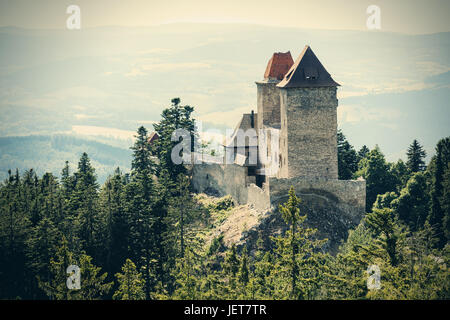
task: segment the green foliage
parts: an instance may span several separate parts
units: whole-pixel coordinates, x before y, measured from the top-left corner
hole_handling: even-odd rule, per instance
[[[366,158],[363,158],[359,163],[359,169],[356,173],[356,176],[362,176],[366,181],[366,210],[369,212],[378,195],[391,191],[395,191],[397,187],[395,177],[391,172],[389,164],[387,163],[383,154],[377,145],[373,150],[370,151]]]
[[[392,207],[398,215],[399,218],[407,225],[408,225],[411,231],[416,231],[424,225],[427,217],[427,211],[430,199],[427,189],[428,188],[426,178],[424,174],[420,172],[416,172],[409,180],[406,186],[402,189],[398,198],[394,199],[391,204]]]
[[[448,202],[448,199],[443,198],[445,192],[444,188],[444,184],[448,185],[448,181],[445,183],[445,170],[448,169],[448,165],[450,162],[450,138],[448,137],[439,141],[436,147],[436,155],[433,160],[434,164],[432,168],[431,197],[430,211],[427,220],[427,222],[431,225],[438,240],[437,244],[439,248],[443,248],[448,240],[446,236],[449,218],[448,213],[443,207],[444,202]]]
[[[337,134],[337,139],[338,161],[338,169],[339,179],[344,180],[351,180],[358,167],[358,156],[354,148],[347,140],[347,139],[340,129]]]
[[[425,156],[426,158],[426,153],[422,146],[420,144],[415,138],[412,143],[409,147],[407,151],[407,159],[408,157],[407,165],[410,171],[413,172],[424,171],[426,168],[424,160]]]
[[[320,281],[324,271],[321,261],[324,257],[319,250],[327,240],[317,240],[312,237],[318,230],[305,227],[304,223],[307,217],[306,215],[300,215],[299,205],[301,201],[295,194],[295,190],[292,186],[289,191],[289,199],[284,205],[280,205],[279,209],[282,214],[284,221],[288,224],[289,228],[285,236],[274,237],[275,247],[275,258],[274,269],[271,275],[277,279],[274,285],[274,297],[282,299],[310,299],[314,297],[320,286]]]
[[[174,164],[171,158],[172,151],[175,145],[179,143],[178,141],[172,141],[172,134],[178,129],[185,129],[191,134],[191,150],[192,152],[197,141],[197,136],[195,132],[195,120],[191,117],[194,108],[187,105],[183,106],[179,105],[181,101],[178,97],[171,100],[172,104],[169,108],[164,109],[161,115],[162,119],[157,123],[153,125],[155,130],[159,137],[159,139],[155,140],[152,149],[153,154],[159,159],[159,164],[156,172],[158,177],[162,176],[162,173],[168,174],[171,181],[176,181],[179,174],[187,174],[184,164]]]
[[[190,107],[181,107],[178,100],[174,100],[172,107],[166,110],[158,128],[163,137],[161,144],[149,146],[147,130],[139,127],[132,151],[131,173],[123,174],[118,167],[100,188],[94,166],[86,153],[82,155],[73,174],[67,161],[63,167],[60,181],[51,172],[38,177],[32,168],[22,173],[9,171],[7,179],[0,185],[0,299],[7,299],[160,299],[450,299],[449,245],[450,141],[448,137],[438,142],[436,153],[426,170],[415,172],[400,160],[395,163],[387,163],[378,147],[370,151],[363,146],[357,155],[344,136],[340,135],[341,174],[365,177],[367,185],[368,213],[358,226],[351,231],[334,256],[324,252],[325,239],[320,239],[316,230],[308,227],[308,217],[300,212],[301,202],[291,187],[288,199],[274,214],[281,214],[287,230],[271,238],[262,232],[256,243],[235,244],[225,243],[223,235],[210,232],[228,217],[234,204],[231,196],[215,199],[202,195],[192,196],[189,173],[185,167],[173,166],[165,160],[171,143],[169,132],[163,125],[178,120],[178,127],[194,128]],[[81,289],[67,289],[67,266],[78,265],[81,271]],[[368,266],[379,266],[381,289],[367,289]],[[354,172],[355,155],[359,165],[358,171]],[[209,245],[205,247],[205,242],[212,233]]]
[[[366,158],[370,151],[368,147],[365,145],[363,145],[360,150],[359,150],[357,154],[358,158],[358,162],[362,160],[364,158]]]
[[[100,299],[106,295],[112,286],[112,283],[105,283],[106,273],[100,274],[101,268],[92,264],[92,257],[82,253],[77,260],[75,255],[69,250],[67,240],[63,237],[61,245],[57,250],[55,257],[50,259],[50,277],[49,281],[43,281],[38,277],[39,286],[48,296],[51,300],[93,300]],[[66,270],[69,265],[78,265],[81,272],[81,281],[80,289],[68,289],[66,282],[68,277]]]
[[[220,198],[216,201],[215,202],[208,205],[208,209],[216,211],[224,210],[228,210],[233,207],[234,207],[234,202],[232,197],[228,195]]]
[[[125,263],[122,268],[122,273],[117,273],[116,275],[117,281],[119,285],[113,296],[113,299],[120,300],[141,300],[145,299],[145,295],[144,288],[145,284],[142,278],[142,274],[138,272],[134,263],[130,259],[126,259]]]
[[[129,170],[130,164],[131,153],[125,145],[120,147],[110,145],[109,141],[105,143],[98,142],[86,137],[86,139],[69,135],[53,134],[50,136],[37,135],[19,136],[8,136],[0,137],[0,181],[8,177],[8,169],[13,168],[18,168],[22,175],[28,168],[34,168],[37,174],[41,176],[47,172],[57,176],[61,173],[61,166],[67,160],[70,165],[76,165],[82,153],[85,152],[91,157],[93,165],[95,166],[99,182],[103,183],[111,173],[117,166]]]
[[[379,236],[381,247],[386,251],[389,256],[390,262],[392,266],[396,266],[399,261],[398,243],[404,235],[401,229],[396,220],[396,216],[394,215],[393,210],[386,208],[381,209],[374,209],[373,212],[367,214],[365,218],[365,223],[374,231],[377,236]]]

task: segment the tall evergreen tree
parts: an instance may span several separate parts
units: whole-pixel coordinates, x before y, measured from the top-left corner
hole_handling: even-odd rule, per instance
[[[155,251],[156,239],[161,231],[154,228],[155,222],[153,207],[155,200],[153,175],[154,169],[154,164],[151,158],[151,153],[149,148],[147,130],[143,127],[139,127],[134,145],[131,149],[133,150],[133,155],[131,173],[131,181],[126,186],[125,191],[127,206],[126,208],[129,222],[129,242],[131,259],[134,260],[144,276],[146,298],[150,300],[150,295],[156,284],[155,277],[159,276],[155,270],[159,261]]]
[[[412,231],[416,231],[423,227],[426,220],[430,198],[427,192],[427,183],[425,175],[421,172],[418,172],[411,177],[405,188],[402,189],[399,196],[392,201],[392,207],[402,221],[409,226]]]
[[[108,178],[103,187],[100,194],[100,201],[102,212],[102,216],[104,228],[104,235],[105,251],[104,256],[105,266],[108,273],[113,274],[119,272],[122,265],[128,255],[128,221],[125,210],[125,196],[124,192],[125,186],[125,180],[119,168],[117,168],[112,176]]]
[[[398,224],[395,216],[392,209],[386,208],[381,209],[375,209],[371,212],[367,214],[365,218],[365,222],[377,235],[381,235],[382,247],[387,253],[390,259],[390,265],[395,266],[400,262],[399,251],[399,239],[403,236],[402,231]]]
[[[174,188],[173,196],[170,202],[170,206],[168,218],[169,222],[172,227],[174,233],[173,238],[177,241],[176,245],[176,251],[179,256],[183,257],[186,246],[194,247],[194,243],[192,241],[196,234],[193,228],[192,223],[200,213],[197,209],[190,191],[190,181],[188,177],[180,173],[176,181],[176,185]]]
[[[300,210],[299,206],[301,201],[296,195],[294,189],[291,185],[289,192],[289,199],[284,205],[280,205],[279,209],[286,224],[288,224],[289,229],[284,236],[272,237],[275,242],[275,260],[274,271],[271,276],[275,277],[275,288],[274,293],[276,297],[286,299],[311,299],[320,286],[319,281],[322,271],[323,263],[319,262],[321,258],[321,254],[319,250],[327,240],[316,240],[312,238],[317,231],[317,229],[308,228],[304,226],[307,215],[300,215]]]
[[[443,184],[442,210],[443,209],[444,211],[443,226],[445,237],[446,235],[447,243],[450,241],[450,163],[447,163],[447,168],[445,169],[443,181],[442,186]]]
[[[424,171],[426,168],[424,160],[426,156],[426,152],[420,144],[415,138],[407,150],[407,159],[408,157],[407,164],[408,168],[413,172]]]
[[[370,151],[366,158],[362,159],[359,164],[360,167],[356,174],[357,176],[361,176],[366,179],[366,211],[368,212],[371,210],[372,206],[376,199],[377,195],[396,190],[396,180],[390,169],[389,164],[387,163],[383,154],[377,145],[373,150]]]
[[[61,237],[59,230],[55,226],[52,220],[45,216],[32,230],[29,238],[27,241],[27,270],[32,276],[29,286],[31,287],[31,295],[33,299],[41,299],[45,297],[38,289],[38,284],[36,280],[36,276],[39,276],[42,281],[50,281],[51,275],[51,270],[49,262],[55,256]]]
[[[125,263],[122,268],[122,273],[117,273],[116,276],[119,285],[117,291],[113,294],[113,299],[120,300],[141,300],[145,299],[145,295],[144,288],[145,284],[142,278],[142,274],[138,272],[134,263],[130,259],[126,259]]]
[[[95,266],[92,262],[92,258],[84,253],[81,253],[79,257],[69,250],[67,240],[63,237],[60,245],[57,249],[55,257],[50,259],[50,269],[51,275],[49,281],[44,281],[39,278],[39,285],[46,293],[51,300],[95,300],[104,298],[111,288],[113,284],[105,282],[108,273],[100,274],[101,268]],[[71,265],[78,266],[80,271],[80,289],[69,289],[67,285],[68,278],[67,269]]]
[[[428,222],[434,230],[435,235],[438,240],[437,244],[441,249],[447,241],[444,229],[444,222],[448,219],[445,219],[445,213],[442,207],[442,199],[444,192],[444,188],[443,184],[444,180],[444,172],[450,160],[450,153],[448,152],[450,148],[450,137],[439,141],[436,147],[436,154],[434,158],[434,169],[432,175],[431,202],[429,215],[427,220]]]
[[[369,153],[370,152],[369,148],[365,145],[363,145],[360,149],[357,154],[358,158],[358,162],[362,159],[366,157]]]
[[[352,179],[353,175],[358,169],[358,157],[354,147],[350,144],[340,129],[337,134],[338,158],[338,171],[339,179],[343,180],[347,180]]]
[[[25,271],[26,255],[26,243],[30,232],[31,222],[24,209],[23,196],[23,188],[18,170],[13,176],[9,170],[9,176],[5,182],[5,186],[1,189],[0,206],[1,209],[0,214],[0,294],[5,297],[10,298],[14,298],[23,297],[26,277]]]
[[[186,167],[182,164],[176,164],[173,162],[171,157],[174,146],[180,142],[176,141],[172,141],[172,134],[178,129],[184,129],[191,134],[191,151],[193,151],[197,138],[195,131],[195,121],[192,117],[192,113],[195,109],[187,105],[183,106],[180,105],[181,101],[178,97],[171,100],[172,106],[162,111],[162,119],[157,123],[153,125],[155,130],[159,137],[160,138],[154,141],[153,152],[158,158],[160,162],[158,166],[157,175],[161,177],[161,172],[166,169],[164,172],[168,173],[171,181],[176,181],[179,174],[187,174]]]
[[[98,185],[95,170],[92,166],[89,158],[87,154],[83,152],[78,165],[78,170],[74,173],[75,187],[71,195],[70,202],[71,209],[74,210],[75,218],[76,234],[82,245],[81,248],[76,243],[69,243],[78,254],[81,250],[85,250],[89,254],[98,259],[100,255],[99,248],[99,235],[101,227],[98,206]]]

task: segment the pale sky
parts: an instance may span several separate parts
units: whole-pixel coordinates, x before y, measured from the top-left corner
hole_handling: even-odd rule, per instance
[[[70,5],[78,5],[81,10],[82,28],[105,26],[149,26],[177,22],[245,23],[317,29],[329,29],[366,30],[367,7],[372,4],[381,7],[381,31],[418,34],[450,31],[450,0],[289,0],[227,0],[223,1],[207,0],[49,0],[0,0],[0,26],[14,26],[27,28],[54,29],[65,28],[67,19],[66,8]]]

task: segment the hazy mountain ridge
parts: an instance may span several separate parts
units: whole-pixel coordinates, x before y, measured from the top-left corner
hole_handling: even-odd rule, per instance
[[[432,153],[438,139],[450,134],[444,119],[450,119],[448,104],[450,80],[450,32],[425,35],[410,35],[382,32],[316,30],[237,24],[169,24],[160,26],[136,28],[106,27],[76,30],[34,30],[6,27],[0,28],[0,122],[0,136],[32,135],[75,134],[88,127],[103,128],[104,136],[109,136],[108,131],[118,129],[133,133],[139,125],[144,125],[151,131],[151,123],[158,120],[162,109],[168,106],[172,97],[180,97],[183,103],[196,107],[195,117],[203,122],[203,127],[222,129],[233,127],[242,113],[256,108],[256,89],[254,81],[261,80],[268,60],[274,51],[290,51],[295,59],[305,44],[309,44],[336,81],[342,85],[339,89],[339,126],[355,146],[379,144],[390,161],[402,156],[408,144],[416,137],[423,143],[428,153]],[[24,162],[10,151],[7,165]],[[109,144],[98,136],[90,138]],[[42,143],[41,148],[53,148]],[[126,143],[113,144],[123,147]]]
[[[15,173],[16,167],[21,173],[25,170],[33,169],[40,175],[46,172],[51,172],[58,177],[67,160],[69,162],[72,172],[76,170],[80,156],[83,152],[87,152],[96,170],[99,182],[103,183],[110,174],[119,166],[123,172],[128,171],[131,164],[131,150],[119,148],[87,139],[83,139],[67,135],[62,135],[44,136],[35,135],[31,136],[11,137],[0,137],[0,177],[3,181],[7,176],[8,169]]]

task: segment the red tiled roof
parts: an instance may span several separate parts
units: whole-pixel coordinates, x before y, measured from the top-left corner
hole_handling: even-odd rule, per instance
[[[267,79],[271,78],[272,79],[276,79],[281,80],[294,63],[293,59],[289,51],[285,53],[280,52],[276,53],[275,52],[269,61],[263,78]]]

